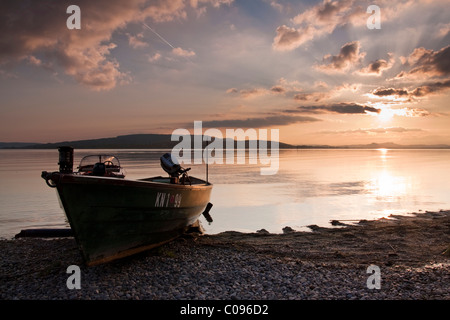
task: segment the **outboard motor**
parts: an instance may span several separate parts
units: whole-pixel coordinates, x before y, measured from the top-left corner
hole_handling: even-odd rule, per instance
[[[188,181],[191,185],[191,181],[187,173],[191,168],[183,169],[179,164],[175,162],[170,153],[166,153],[160,158],[161,162],[161,166],[170,176],[170,182],[173,184],[178,184],[179,182],[183,184],[184,185]],[[180,180],[179,177],[180,175],[183,175]]]
[[[172,177],[177,177],[182,173],[182,169],[180,165],[179,164],[174,162],[170,153],[167,153],[160,157],[161,165],[161,167]]]
[[[69,146],[63,146],[58,148],[59,154],[59,163],[58,161],[59,167],[59,172],[62,173],[69,173],[69,174],[73,173],[73,148]]]

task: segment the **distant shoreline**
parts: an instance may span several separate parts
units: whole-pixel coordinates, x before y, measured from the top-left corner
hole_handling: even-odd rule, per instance
[[[178,145],[180,141],[171,141],[171,135],[161,134],[134,134],[132,135],[125,135],[114,137],[84,140],[64,141],[53,143],[12,142],[0,142],[0,149],[55,149],[61,146],[67,145],[77,149],[171,149]],[[414,145],[402,145],[390,142],[375,143],[334,146],[330,145],[295,145],[279,142],[278,149],[450,149],[450,145],[443,144],[427,145],[420,144]],[[249,146],[256,142],[258,146],[262,140],[246,140],[244,145],[245,149],[250,149]],[[222,139],[223,150],[227,148],[227,139]],[[266,142],[268,150],[272,147],[272,143],[270,140]],[[238,149],[238,144],[235,139],[233,148]],[[195,140],[192,137],[191,141]]]
[[[450,146],[442,147],[406,147],[389,148],[381,147],[343,147],[331,146],[327,147],[311,146],[301,146],[297,147],[290,147],[278,148],[281,150],[378,150],[382,149],[389,150],[446,150],[450,149]],[[168,150],[173,149],[168,147],[155,148],[137,147],[79,147],[74,149],[83,150],[143,150]],[[15,147],[0,147],[0,150],[52,150],[58,148],[50,147],[45,147],[40,148],[32,147],[25,147],[21,148]],[[216,149],[219,150],[227,150],[225,149]],[[192,148],[193,151],[197,149]],[[246,150],[252,150],[251,148]]]

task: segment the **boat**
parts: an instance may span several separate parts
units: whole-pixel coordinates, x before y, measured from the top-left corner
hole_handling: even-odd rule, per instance
[[[133,180],[125,178],[125,173],[117,156],[104,154],[83,157],[77,171],[73,173],[73,147],[59,147],[59,171],[53,172],[42,171],[41,176],[46,182],[48,186],[56,189],[61,204],[86,264],[90,266],[108,262],[160,246],[180,236],[204,214],[208,221],[212,221],[209,211],[213,205],[209,202],[213,185],[207,181],[187,175],[190,168],[184,170],[168,152],[160,158],[161,166],[168,175]]]

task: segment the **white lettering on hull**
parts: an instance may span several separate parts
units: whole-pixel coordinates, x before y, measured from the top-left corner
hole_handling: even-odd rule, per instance
[[[155,207],[167,207],[176,208],[180,207],[181,203],[182,195],[180,194],[175,194],[162,192],[158,192],[156,196],[155,205]]]

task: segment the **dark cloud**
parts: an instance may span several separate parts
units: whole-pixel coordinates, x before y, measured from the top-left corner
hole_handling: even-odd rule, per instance
[[[113,33],[131,23],[141,23],[147,19],[156,22],[170,21],[176,19],[186,19],[188,6],[196,8],[198,1],[168,0],[130,0],[126,1],[112,0],[86,0],[66,1],[41,0],[37,1],[0,1],[0,66],[12,66],[23,61],[37,62],[41,61],[40,65],[53,68],[62,67],[66,74],[73,77],[78,82],[95,90],[106,90],[114,88],[117,84],[131,80],[129,75],[121,70],[119,63],[111,56],[111,52],[117,45],[111,41]],[[81,10],[81,30],[69,30],[66,26],[66,21],[70,15],[66,13],[67,6],[77,4]],[[202,4],[209,4],[216,7],[222,4],[229,4],[231,0],[201,0]],[[131,46],[145,46],[144,42],[139,37],[128,34]],[[180,48],[182,53],[188,52]]]
[[[301,106],[296,109],[297,113],[329,113],[350,114],[366,114],[367,112],[380,113],[382,110],[372,107],[355,103],[340,103],[338,104],[325,105],[311,106]]]
[[[322,92],[314,92],[312,93],[300,93],[295,95],[294,98],[295,100],[302,101],[312,101],[317,102],[321,100],[326,99],[330,97],[330,93]]]
[[[113,31],[136,18],[139,12],[138,7],[143,1],[128,1],[120,5],[115,1],[78,1],[74,2],[81,8],[81,30],[69,30],[66,26],[66,21],[69,16],[66,12],[67,7],[72,3],[65,1],[44,1],[2,1],[0,7],[0,65],[13,64],[35,58],[55,67],[62,67],[65,73],[73,77],[80,83],[96,90],[111,89],[118,83],[127,79],[127,75],[121,71],[118,63],[109,57],[111,50],[117,46],[109,40]]]
[[[359,70],[359,74],[366,75],[372,75],[379,76],[381,75],[383,71],[390,69],[394,63],[394,61],[393,54],[389,53],[389,60],[379,59],[369,64],[366,68],[361,68],[363,69]]]
[[[397,78],[402,78],[407,77],[423,79],[423,78],[447,76],[450,76],[450,45],[437,51],[425,49],[424,47],[416,48],[407,58],[403,57],[402,58],[403,63],[412,67],[409,71],[403,71],[397,75]]]
[[[406,89],[386,88],[379,88],[371,93],[375,95],[381,97],[392,96],[401,97],[418,98],[426,96],[431,94],[435,94],[450,88],[450,79],[445,81],[440,81],[432,83],[425,84],[414,89],[410,91]]]
[[[305,123],[321,121],[322,120],[311,117],[298,116],[280,115],[273,115],[271,116],[250,118],[244,119],[215,120],[203,122],[203,127],[216,128],[260,128],[276,126],[281,126],[298,123]]]
[[[371,73],[375,73],[379,74],[382,69],[386,69],[388,65],[387,62],[387,61],[380,59],[381,60],[377,60],[369,65],[368,70]]]
[[[329,19],[334,15],[342,10],[342,4],[338,2],[333,2],[329,1],[329,2],[326,1],[321,4],[322,5],[317,7],[317,11],[316,12],[317,16],[320,20],[324,21],[327,19]]]
[[[424,85],[418,87],[411,92],[411,96],[412,95],[416,97],[422,97],[431,94],[437,93],[441,91],[446,90],[450,88],[450,80],[446,80],[448,81],[441,82],[437,82]]]
[[[359,41],[353,41],[342,46],[338,55],[326,55],[323,59],[323,64],[318,66],[318,69],[325,71],[342,71],[346,70],[352,66],[357,64],[361,62],[365,55],[365,53],[360,53],[360,45]]]
[[[409,92],[405,89],[386,88],[377,88],[372,94],[376,95],[377,96],[408,96],[409,94]]]
[[[270,90],[272,91],[270,92],[282,94],[286,92],[286,89],[283,87],[279,85],[275,85],[277,86],[273,86]]]

